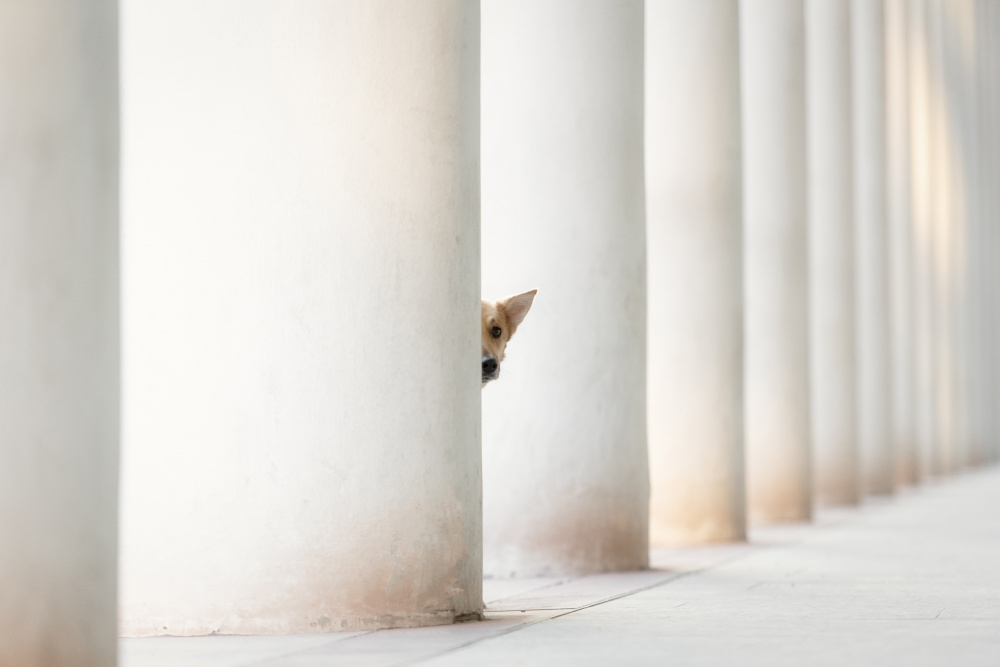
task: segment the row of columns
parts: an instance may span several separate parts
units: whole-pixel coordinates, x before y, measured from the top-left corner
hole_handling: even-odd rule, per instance
[[[747,522],[807,520],[817,503],[844,503],[999,458],[997,292],[1000,9],[988,0],[781,0],[485,2],[261,4],[224,0],[165,8],[126,0],[121,10],[121,236],[118,232],[118,18],[115,4],[20,1],[0,11],[0,309],[6,314],[0,342],[0,664],[112,664],[116,570],[115,493],[121,404],[120,631],[128,635],[309,632],[446,623],[481,613],[481,576],[574,574],[645,567],[649,546],[745,539]],[[510,346],[502,380],[479,397],[477,354],[480,250],[483,291],[488,298],[540,286],[534,308]]]
[[[645,152],[647,280],[647,394],[651,543],[656,546],[743,539],[747,524],[810,519],[815,504],[846,504],[997,458],[995,353],[987,343],[996,318],[996,291],[989,277],[996,255],[996,200],[982,175],[997,160],[991,110],[995,108],[996,11],[990,3],[893,0],[885,2],[647,2],[645,8]],[[602,267],[587,279],[570,274],[582,295],[540,292],[539,309],[516,345],[511,378],[485,393],[484,456],[514,456],[515,446],[535,453],[533,474],[582,498],[599,489],[609,451],[630,461],[635,451],[601,426],[636,398],[589,366],[612,367],[621,355],[607,359],[561,334],[587,294],[607,281],[608,266],[634,265],[634,260],[609,242],[600,263],[586,260],[590,235],[559,229],[562,252]],[[494,473],[502,493],[486,488],[486,573],[531,575],[582,571],[579,559],[559,559],[543,539],[514,542],[494,525],[517,525],[519,533],[556,536],[568,554],[602,552],[590,532],[573,544],[557,514],[524,513],[505,502],[516,495],[524,505],[547,497],[517,483],[526,471]],[[518,143],[541,145],[526,127],[490,123],[484,109],[484,175],[493,155],[506,154],[496,168],[515,171],[498,191],[497,200],[519,200],[519,217],[540,234],[531,213],[546,206],[541,190],[513,194],[515,184],[546,182],[549,172],[578,173],[580,155],[568,152],[529,159]],[[520,275],[532,276],[521,288],[562,278],[574,262],[553,260],[553,254],[526,258],[531,240],[500,241],[514,223],[499,213],[485,228],[495,241],[484,245],[484,284],[497,293]],[[498,92],[497,117],[542,101],[538,82],[584,52],[538,46],[535,71],[526,68]],[[574,411],[577,377],[605,386],[600,410]],[[574,428],[599,437],[603,445],[548,429],[557,404],[573,413]],[[580,373],[543,389],[561,350],[581,366]],[[500,29],[493,48],[504,57],[525,53],[525,42]],[[572,207],[601,207],[599,190],[579,190]],[[634,465],[630,491],[643,491],[642,465]],[[621,558],[608,558],[587,570],[618,569]],[[560,341],[544,351],[528,337]],[[574,451],[572,464],[547,452]],[[609,180],[623,168],[604,161]],[[609,530],[603,544],[623,545]]]

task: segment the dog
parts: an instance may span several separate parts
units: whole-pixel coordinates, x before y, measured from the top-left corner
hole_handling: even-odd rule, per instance
[[[534,289],[529,291],[494,302],[482,301],[482,389],[488,382],[498,379],[500,371],[500,364],[504,358],[506,345],[524,319],[530,308],[537,291]]]

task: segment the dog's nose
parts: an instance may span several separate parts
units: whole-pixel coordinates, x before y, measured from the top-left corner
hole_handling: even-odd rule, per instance
[[[484,376],[491,376],[497,371],[498,365],[497,361],[494,357],[490,356],[488,357],[484,357],[482,361],[482,372]]]

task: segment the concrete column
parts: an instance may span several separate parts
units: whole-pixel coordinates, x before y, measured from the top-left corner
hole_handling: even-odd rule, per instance
[[[935,409],[934,372],[933,246],[931,136],[931,89],[927,0],[909,0],[908,34],[911,165],[912,239],[913,243],[914,375],[916,425],[916,453],[918,476],[923,477],[932,472],[936,415]]]
[[[991,4],[990,35],[991,50],[990,61],[990,107],[988,115],[991,121],[988,131],[988,139],[990,148],[988,181],[991,185],[990,189],[989,214],[987,225],[991,232],[990,250],[992,254],[988,264],[993,268],[990,282],[992,321],[990,341],[1000,340],[1000,192],[994,185],[1000,178],[1000,8]],[[1000,352],[996,345],[992,345],[992,390],[990,413],[993,417],[991,437],[992,441],[994,462],[1000,461],[1000,391]]]
[[[0,4],[0,665],[22,667],[112,665],[116,663],[115,621],[119,423],[118,190],[118,64],[117,5],[110,1],[83,3],[57,1],[16,0]]]
[[[979,5],[984,11],[983,19],[977,19],[977,26],[981,26],[985,33],[982,40],[983,48],[981,75],[980,120],[983,167],[982,177],[984,204],[983,228],[985,233],[983,260],[985,267],[983,305],[986,321],[983,331],[986,352],[984,361],[987,384],[984,410],[987,417],[987,432],[988,454],[991,462],[996,463],[1000,457],[1000,354],[995,343],[1000,335],[1000,214],[1000,193],[996,185],[1000,180],[1000,88],[1000,7],[994,2],[984,2]]]
[[[561,575],[644,568],[648,563],[648,513],[649,491],[645,409],[645,233],[643,167],[643,3],[636,0],[581,3],[574,0],[487,0],[483,7],[483,295],[490,300],[539,287],[532,309],[508,346],[500,378],[483,390],[484,526],[485,570],[488,576]]]
[[[743,438],[743,346],[741,154],[738,3],[734,0],[649,0],[646,9],[646,133],[649,270],[649,436],[651,484],[651,541],[655,544],[690,544],[744,539],[745,533]]]
[[[890,288],[889,297],[890,330],[889,347],[891,407],[890,438],[894,461],[894,480],[897,485],[911,485],[921,481],[917,447],[917,421],[915,379],[915,347],[914,272],[912,216],[911,137],[909,77],[909,0],[885,0],[886,134],[886,182]]]
[[[993,105],[996,77],[1000,75],[1000,70],[996,69],[996,45],[1000,35],[996,28],[997,5],[991,0],[976,1],[975,61],[976,65],[976,140],[979,145],[978,157],[980,185],[978,203],[980,234],[977,256],[980,267],[979,281],[980,291],[974,307],[979,315],[976,323],[978,342],[976,353],[980,355],[977,364],[982,384],[978,404],[981,417],[981,431],[985,462],[992,463],[996,459],[995,438],[997,416],[995,415],[997,358],[995,340],[993,300],[995,282],[999,279],[995,268],[996,256],[993,250],[995,229],[998,222],[994,205],[996,179],[1000,177],[994,166],[993,134],[996,122],[994,116],[998,111]]]
[[[889,245],[887,214],[887,173],[885,4],[880,0],[851,0],[851,74],[852,90],[854,221],[856,264],[855,272],[857,381],[857,420],[863,491],[870,494],[887,494],[893,491],[895,483],[895,460],[891,433],[893,408],[890,380],[890,342]]]
[[[978,332],[981,309],[977,308],[981,293],[979,252],[982,247],[980,225],[980,169],[979,158],[980,146],[977,135],[977,35],[977,0],[961,0],[953,6],[955,43],[954,68],[957,74],[960,96],[960,131],[959,135],[962,176],[960,183],[962,213],[956,257],[961,282],[958,351],[961,362],[961,464],[968,466],[979,466],[985,461],[982,427],[983,418],[979,403],[982,392],[981,360],[984,356],[981,350]]]
[[[931,471],[934,475],[946,475],[953,472],[955,456],[954,373],[954,360],[952,356],[952,326],[954,319],[952,293],[952,228],[953,220],[951,179],[954,162],[949,134],[950,116],[948,106],[950,100],[946,71],[944,17],[944,0],[928,0],[928,50],[930,81],[930,157],[931,243],[933,335],[933,378],[935,425]]]
[[[972,290],[971,264],[967,245],[974,226],[972,203],[976,186],[974,169],[970,159],[972,151],[968,137],[970,123],[969,110],[972,38],[971,0],[949,0],[942,3],[942,29],[945,90],[945,138],[949,166],[946,184],[948,200],[946,235],[947,269],[945,277],[948,341],[947,355],[949,360],[948,376],[952,419],[951,437],[952,449],[948,456],[949,471],[959,471],[966,465],[972,452],[970,397],[974,391],[968,368],[968,300]]]
[[[740,29],[743,125],[744,232],[746,481],[749,519],[757,523],[810,520],[812,512],[809,400],[806,136],[804,4],[802,0],[742,0]]]
[[[479,615],[481,608],[480,338],[479,271],[479,10],[476,2],[245,3],[235,0],[162,4],[127,0],[123,13],[124,148],[123,229],[124,380],[121,600],[121,630],[125,635],[274,634],[442,624]]]
[[[1000,135],[1000,121],[995,117],[1000,111],[1000,86],[996,80],[1000,75],[1000,10],[994,2],[982,2],[977,6],[982,15],[976,22],[983,35],[977,42],[979,58],[978,137],[981,144],[980,158],[981,198],[981,227],[983,234],[981,257],[983,271],[981,300],[978,305],[983,313],[980,329],[984,387],[981,404],[984,418],[984,433],[987,463],[996,463],[1000,455],[1000,448],[997,437],[1000,418],[995,407],[998,403],[1000,383],[997,376],[1000,371],[1000,358],[995,343],[1000,332],[995,327],[996,312],[993,301],[1000,275],[997,266],[1000,255],[994,252],[1000,218],[1000,199],[995,184],[999,178],[997,140]]]
[[[988,51],[987,78],[989,83],[985,89],[989,99],[984,108],[984,117],[989,120],[985,131],[987,172],[984,176],[984,183],[989,185],[983,190],[988,194],[985,226],[989,233],[986,264],[990,269],[988,276],[987,310],[990,317],[989,329],[986,333],[990,352],[990,387],[987,412],[992,418],[990,425],[991,456],[994,463],[1000,461],[1000,382],[1000,351],[994,343],[1000,338],[1000,192],[995,184],[1000,181],[1000,7],[995,3],[988,3]]]
[[[996,391],[996,338],[993,333],[991,300],[995,282],[1000,278],[995,272],[995,256],[992,251],[994,233],[998,222],[993,203],[996,196],[996,181],[1000,174],[995,168],[992,135],[996,122],[995,115],[998,111],[992,104],[996,79],[1000,72],[992,59],[1000,35],[994,29],[995,16],[999,14],[995,2],[981,0],[976,3],[976,126],[974,139],[979,147],[977,155],[980,187],[978,195],[979,236],[976,246],[979,265],[979,292],[973,307],[978,316],[975,323],[977,340],[975,351],[979,356],[975,363],[981,385],[978,403],[981,443],[985,463],[991,463],[995,460],[994,439],[994,410]]]
[[[855,319],[855,264],[852,159],[851,38],[849,0],[808,0],[806,6],[808,142],[809,164],[810,354],[815,493],[820,504],[855,504],[861,494],[857,433]]]

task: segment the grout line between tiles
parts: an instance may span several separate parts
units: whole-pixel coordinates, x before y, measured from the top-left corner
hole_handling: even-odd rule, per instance
[[[273,661],[294,656],[298,654],[313,650],[332,644],[344,642],[376,632],[378,630],[370,630],[366,631],[361,631],[349,637],[336,639],[333,639],[329,642],[308,648],[303,649],[299,649],[278,655],[271,656],[263,660],[253,659],[249,662],[242,663],[237,667],[251,667],[273,663]]]
[[[734,562],[748,556],[757,551],[748,549],[746,551],[729,557],[697,569],[675,573],[663,580],[618,594],[614,595],[544,618],[529,622],[522,623],[487,636],[471,640],[435,653],[418,658],[395,663],[390,667],[406,667],[462,650],[471,646],[498,638],[541,623],[563,617],[570,614],[663,586],[695,574],[705,572],[720,566]]]

